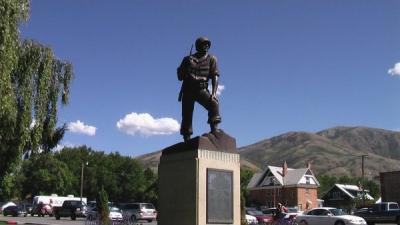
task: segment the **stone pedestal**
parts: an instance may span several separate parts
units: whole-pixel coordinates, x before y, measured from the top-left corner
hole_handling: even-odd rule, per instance
[[[159,183],[159,206],[158,225],[196,225],[221,224],[240,225],[240,168],[239,155],[236,149],[236,140],[222,131],[215,134],[206,134],[202,136],[194,138],[185,143],[179,143],[163,150],[158,169]]]

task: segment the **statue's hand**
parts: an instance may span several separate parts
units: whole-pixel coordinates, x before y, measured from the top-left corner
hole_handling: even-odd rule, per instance
[[[216,95],[217,94],[212,94],[211,96],[211,100],[217,102],[218,104],[218,99]]]
[[[189,75],[190,80],[196,81],[197,80],[197,76],[195,74],[191,73]]]

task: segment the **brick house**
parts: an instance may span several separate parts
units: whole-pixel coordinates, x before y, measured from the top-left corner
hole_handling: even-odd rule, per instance
[[[313,208],[318,206],[317,197],[317,188],[319,187],[319,183],[313,173],[309,163],[306,168],[294,169],[287,167],[287,163],[285,162],[282,167],[269,166],[261,173],[254,174],[247,187],[249,194],[248,198],[249,202],[258,205],[269,207],[275,207],[279,201],[280,202],[289,207],[298,207],[300,211],[309,208]]]
[[[380,173],[380,177],[381,193],[382,201],[387,202],[396,202],[400,204],[400,191],[399,193],[400,187],[400,171],[394,171],[392,172],[384,172]]]

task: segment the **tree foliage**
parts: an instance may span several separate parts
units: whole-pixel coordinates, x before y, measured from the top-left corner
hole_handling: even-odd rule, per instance
[[[246,199],[248,198],[248,194],[247,187],[254,173],[252,170],[241,168],[240,173],[240,182],[241,200],[241,224],[247,224],[247,222],[245,218],[245,213]]]
[[[108,225],[110,224],[109,215],[108,195],[104,188],[102,187],[98,193],[96,200],[97,208],[99,220],[101,223],[101,225]]]
[[[14,191],[14,196],[23,199],[37,195],[42,194],[46,195],[54,193],[60,195],[71,195],[80,196],[80,186],[82,165],[84,170],[83,183],[83,196],[90,200],[96,199],[101,187],[108,193],[109,200],[113,202],[150,202],[157,205],[158,197],[158,177],[149,169],[143,169],[136,160],[116,153],[105,154],[105,152],[95,151],[85,146],[81,147],[65,148],[58,152],[51,152],[47,154],[39,154],[24,161],[21,169],[18,175]]]
[[[45,195],[49,195],[53,193],[56,193],[60,195],[66,195],[71,194],[72,186],[74,178],[71,172],[65,163],[57,159],[51,154],[42,154],[24,161],[22,167],[21,171],[17,179],[17,187],[19,187],[19,196],[23,199],[27,196]]]
[[[13,174],[17,172],[20,166],[22,154],[29,150],[36,156],[41,150],[48,152],[57,145],[62,138],[66,128],[65,124],[57,129],[57,103],[67,104],[68,100],[70,85],[73,76],[71,64],[56,58],[51,48],[31,40],[20,41],[18,26],[23,22],[27,21],[29,12],[30,0],[0,0],[0,127],[0,199],[9,198],[14,178]]]
[[[109,199],[114,202],[135,201],[141,201],[157,203],[157,177],[150,169],[144,170],[136,160],[126,156],[122,156],[118,153],[105,154],[105,152],[95,151],[85,146],[71,148],[65,148],[59,152],[55,153],[55,157],[66,164],[72,173],[74,178],[73,185],[73,189],[72,193],[78,194],[80,189],[80,184],[82,163],[87,166],[84,167],[83,191],[83,195],[89,199],[95,199],[99,190],[103,186],[108,195]]]

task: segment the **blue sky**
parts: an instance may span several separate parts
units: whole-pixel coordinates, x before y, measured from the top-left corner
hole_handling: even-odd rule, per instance
[[[72,85],[70,105],[60,108],[59,122],[70,124],[70,130],[65,136],[62,144],[72,146],[85,144],[97,150],[118,151],[124,155],[136,156],[161,149],[182,140],[178,130],[181,118],[181,106],[177,100],[180,84],[176,77],[176,69],[183,57],[189,53],[190,47],[198,36],[208,36],[212,42],[210,52],[217,56],[221,74],[220,83],[224,88],[220,96],[221,128],[236,138],[238,146],[244,146],[289,131],[318,131],[335,126],[364,126],[395,130],[400,129],[400,63],[400,38],[400,0],[300,0],[296,1],[266,0],[243,1],[173,0],[168,1],[136,0],[102,1],[32,0],[30,21],[21,26],[21,37],[34,39],[52,47],[58,57],[73,62],[75,75]],[[194,135],[200,135],[209,131],[206,111],[197,104],[194,116]]]

